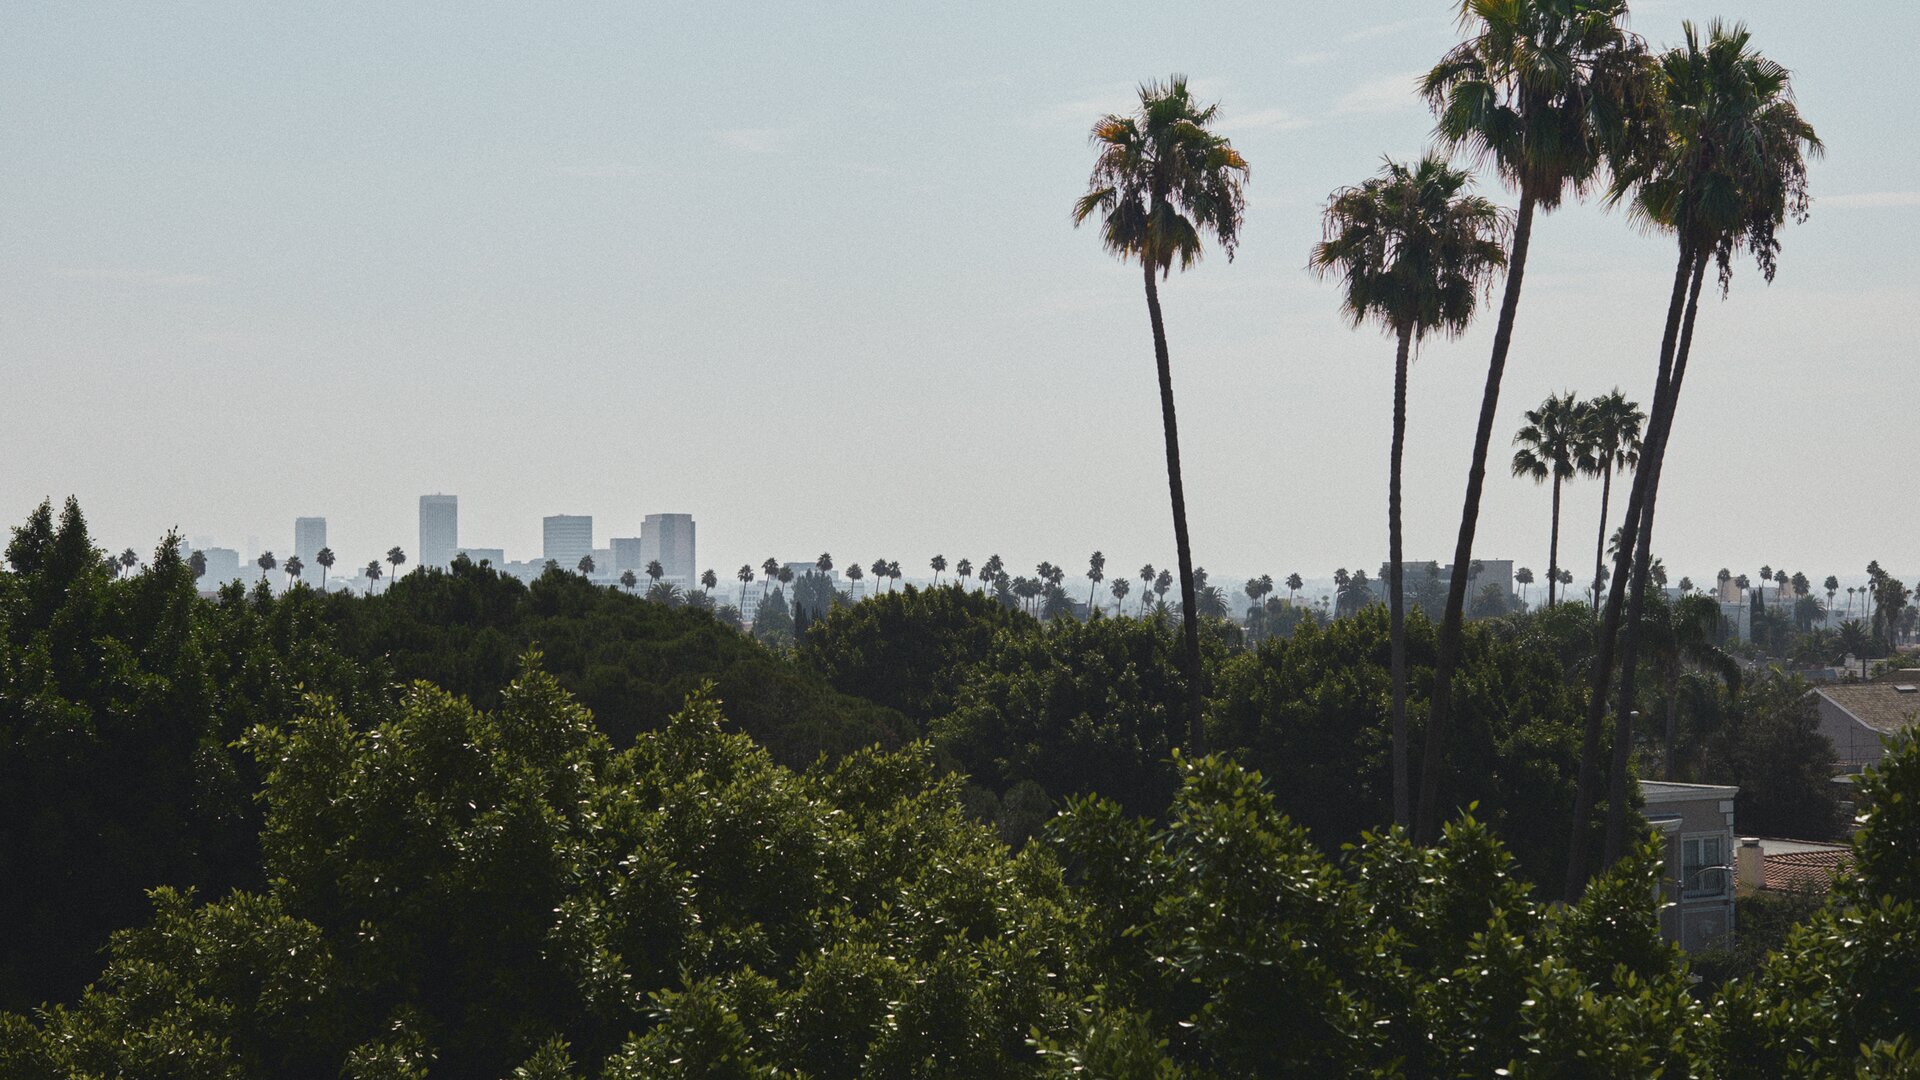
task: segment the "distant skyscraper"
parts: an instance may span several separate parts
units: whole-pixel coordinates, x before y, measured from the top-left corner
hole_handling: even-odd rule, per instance
[[[649,514],[644,518],[641,539],[641,565],[656,559],[661,562],[666,578],[683,585],[690,585],[697,576],[695,550],[695,522],[690,514]]]
[[[326,519],[322,517],[299,517],[295,522],[292,554],[297,555],[307,571],[318,571],[317,553],[327,546],[326,534],[327,530]]]
[[[419,500],[419,543],[417,554],[419,565],[445,568],[450,564],[458,548],[457,495],[422,495]]]
[[[643,540],[637,537],[616,537],[609,540],[612,557],[611,573],[616,577],[629,569],[637,575],[644,575],[647,559],[643,554]]]
[[[198,583],[200,589],[212,590],[241,577],[241,564],[239,552],[233,549],[217,547],[196,548],[206,557],[207,571]]]
[[[557,563],[562,570],[575,571],[581,559],[593,551],[593,518],[589,515],[556,515],[543,518],[543,559]]]

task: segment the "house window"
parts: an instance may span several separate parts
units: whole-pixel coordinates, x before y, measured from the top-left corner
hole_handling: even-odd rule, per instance
[[[1682,842],[1682,896],[1687,899],[1724,896],[1727,888],[1726,841],[1721,833],[1684,838]]]

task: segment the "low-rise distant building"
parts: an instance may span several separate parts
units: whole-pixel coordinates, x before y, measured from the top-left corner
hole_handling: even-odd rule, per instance
[[[463,555],[476,566],[485,563],[497,570],[506,564],[504,549],[490,548],[461,548],[457,550],[457,555]]]
[[[199,581],[199,588],[206,590],[213,590],[242,576],[240,556],[238,550],[220,547],[197,548],[206,560],[206,571]]]
[[[1894,682],[1838,684],[1817,687],[1813,692],[1816,698],[1820,730],[1834,745],[1836,769],[1856,773],[1878,762],[1884,754],[1887,737],[1915,724],[1920,711],[1920,682]]]
[[[1662,882],[1661,935],[1689,952],[1726,944],[1735,930],[1734,817],[1737,786],[1641,781],[1645,817],[1661,834],[1665,856]]]

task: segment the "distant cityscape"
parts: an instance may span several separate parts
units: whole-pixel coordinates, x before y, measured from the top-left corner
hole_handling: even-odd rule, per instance
[[[557,514],[542,518],[542,548],[537,557],[513,560],[504,548],[463,544],[460,537],[458,496],[438,493],[419,496],[417,546],[410,552],[398,548],[399,562],[380,556],[367,565],[323,565],[321,554],[329,549],[326,517],[304,516],[294,519],[292,547],[280,550],[249,536],[246,550],[217,543],[211,536],[193,536],[187,546],[205,559],[206,569],[201,586],[208,589],[236,580],[250,585],[263,579],[275,587],[285,584],[287,561],[298,558],[303,580],[313,585],[366,591],[389,576],[419,567],[447,568],[459,556],[530,583],[552,563],[603,584],[618,584],[627,572],[650,581],[649,565],[660,563],[659,580],[685,590],[697,586],[695,519],[688,513],[646,514],[638,536],[608,538],[604,547],[596,544],[593,515]],[[376,565],[381,570],[379,580],[369,571]],[[272,555],[272,568],[261,563]]]

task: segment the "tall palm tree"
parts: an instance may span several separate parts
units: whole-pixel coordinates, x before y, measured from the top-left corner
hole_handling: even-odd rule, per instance
[[[1589,757],[1596,752],[1612,679],[1615,633],[1619,633],[1619,671],[1605,853],[1609,866],[1625,849],[1626,803],[1638,641],[1661,470],[1690,352],[1704,272],[1709,261],[1717,263],[1723,296],[1731,281],[1733,256],[1742,249],[1753,254],[1764,279],[1771,282],[1777,264],[1778,230],[1789,217],[1803,221],[1808,208],[1806,156],[1822,153],[1822,143],[1794,104],[1789,72],[1754,51],[1745,28],[1714,22],[1703,41],[1692,23],[1683,24],[1684,43],[1660,56],[1657,65],[1657,112],[1647,137],[1622,158],[1610,197],[1627,202],[1636,221],[1674,234],[1679,251],[1641,465],[1629,498],[1626,533],[1634,542],[1623,546],[1595,659],[1580,783],[1576,793],[1575,829],[1587,828],[1597,784]],[[1569,897],[1585,884],[1584,844],[1574,844],[1568,877]]]
[[[664,567],[660,560],[650,560],[644,568],[644,572],[649,579],[650,587],[659,583],[664,574]]]
[[[1295,595],[1298,591],[1305,584],[1299,573],[1295,572],[1290,574],[1285,582],[1289,589],[1289,606],[1292,606]]]
[[[1108,587],[1116,602],[1116,617],[1124,617],[1124,600],[1132,588],[1130,579],[1123,576],[1114,578]]]
[[[297,554],[289,557],[283,565],[282,569],[288,576],[287,586],[290,590],[299,579],[305,567],[303,562]]]
[[[637,583],[638,579],[631,568],[623,570],[618,582],[631,594]]]
[[[902,570],[899,561],[890,561],[887,565],[887,575],[890,580],[890,589],[894,588],[896,583],[902,578]],[[781,579],[783,583],[790,580],[791,572],[783,569]]]
[[[780,563],[777,558],[770,556],[761,563],[763,582],[763,603],[777,578],[780,567]]]
[[[964,591],[966,584],[973,574],[973,567],[970,559],[962,558],[955,565],[956,578]]]
[[[1836,596],[1839,589],[1839,582],[1836,575],[1828,575],[1822,583],[1828,598],[1828,613],[1832,612]],[[1831,618],[1829,613],[1829,623]]]
[[[1501,383],[1513,333],[1536,211],[1551,212],[1570,196],[1579,198],[1602,175],[1619,134],[1645,92],[1645,50],[1638,37],[1622,29],[1627,0],[1459,0],[1461,22],[1469,37],[1445,55],[1424,78],[1421,90],[1437,116],[1436,134],[1447,147],[1467,149],[1475,159],[1492,165],[1520,197],[1507,259],[1508,269],[1490,356],[1446,604],[1440,629],[1420,791],[1417,837],[1435,839],[1440,819],[1439,787],[1452,720],[1452,678],[1460,650],[1469,566]]]
[[[205,553],[199,550],[193,550],[188,559],[188,565],[196,581],[204,577],[208,569]]]
[[[396,545],[390,548],[386,555],[386,560],[392,568],[390,576],[390,587],[392,580],[396,580],[399,575],[398,567],[406,562],[407,558],[402,548]]]
[[[736,577],[740,584],[739,602],[738,606],[741,611],[745,609],[744,596],[745,588],[755,579],[755,572],[751,564],[743,564],[736,573]]]
[[[815,569],[823,575],[831,572],[834,567],[834,562],[830,554],[824,552],[816,559]]]
[[[379,558],[371,559],[364,571],[369,583],[368,590],[369,596],[373,593],[375,585],[383,577]]]
[[[584,577],[591,577],[594,573],[596,569],[596,564],[591,554],[587,554],[582,556],[577,565],[576,570]]]
[[[1314,247],[1308,264],[1319,276],[1336,275],[1343,281],[1342,312],[1354,327],[1371,320],[1396,340],[1394,396],[1390,445],[1388,497],[1392,777],[1396,824],[1411,828],[1406,709],[1406,657],[1402,562],[1401,490],[1409,361],[1412,351],[1430,332],[1456,338],[1470,324],[1479,298],[1505,260],[1502,213],[1488,200],[1467,193],[1471,179],[1436,156],[1428,156],[1412,167],[1389,160],[1377,176],[1333,193],[1323,215],[1323,240]]]
[[[702,573],[699,580],[702,588],[710,594],[717,586],[718,582],[718,578],[715,572],[710,568]]]
[[[1086,576],[1091,583],[1090,588],[1088,606],[1089,618],[1093,614],[1095,607],[1095,597],[1098,586],[1104,579],[1104,571],[1105,557],[1102,551],[1096,550],[1090,555],[1089,566]]]
[[[1617,471],[1629,471],[1637,466],[1642,445],[1641,432],[1645,416],[1638,404],[1627,400],[1617,386],[1610,393],[1598,396],[1586,403],[1587,426],[1578,468],[1585,475],[1602,479],[1602,498],[1599,528],[1596,544],[1593,602],[1596,613],[1601,609],[1601,581],[1605,575],[1604,558],[1612,476]]]
[[[1557,555],[1562,483],[1574,477],[1582,447],[1586,422],[1585,405],[1570,392],[1563,395],[1550,395],[1539,408],[1525,412],[1526,423],[1515,436],[1515,443],[1519,445],[1512,462],[1513,475],[1532,479],[1537,483],[1550,481],[1552,486],[1550,548],[1547,578],[1549,608],[1555,603],[1556,585],[1559,579]]]
[[[934,572],[933,585],[937,588],[939,581],[939,575],[947,568],[947,561],[943,554],[936,554],[929,562],[930,567]]]
[[[848,567],[847,574],[849,581],[853,583],[854,587],[858,588],[861,581],[864,576],[863,568],[856,562]]]
[[[884,559],[876,559],[870,567],[871,573],[876,583],[876,590],[880,588],[880,583],[888,579],[888,562]]]
[[[1514,581],[1522,587],[1522,602],[1525,603],[1528,588],[1534,580],[1534,574],[1529,567],[1521,566],[1514,571]]]
[[[1152,564],[1143,564],[1137,576],[1142,580],[1141,611],[1141,617],[1145,618],[1148,598],[1152,593],[1155,580],[1158,573]]]
[[[256,564],[262,572],[262,580],[278,566],[278,560],[270,550],[261,553],[256,560]]]
[[[121,574],[130,573],[134,567],[138,565],[139,558],[135,550],[129,547],[120,554],[117,561]]]
[[[331,567],[336,563],[336,556],[330,547],[323,547],[315,555],[316,563],[323,569],[323,593],[327,588],[327,580]]]
[[[1232,261],[1244,211],[1243,185],[1249,172],[1246,161],[1227,139],[1208,129],[1217,117],[1218,105],[1202,105],[1193,98],[1183,76],[1175,75],[1167,82],[1141,85],[1138,110],[1128,115],[1106,115],[1094,125],[1090,138],[1098,150],[1087,193],[1076,202],[1072,215],[1076,226],[1099,215],[1104,246],[1123,261],[1136,260],[1141,264],[1156,359],[1176,551],[1182,588],[1189,753],[1204,754],[1203,699],[1196,604],[1169,355],[1155,276],[1168,277],[1176,260],[1184,270],[1201,258],[1204,238],[1210,233]]]

